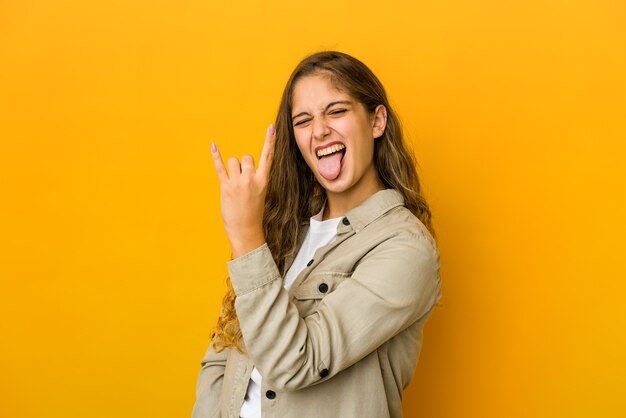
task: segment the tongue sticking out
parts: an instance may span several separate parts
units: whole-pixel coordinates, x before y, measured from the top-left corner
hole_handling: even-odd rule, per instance
[[[339,176],[341,168],[341,163],[343,155],[343,152],[339,151],[329,155],[321,157],[318,162],[318,169],[321,175],[327,180],[334,180]]]

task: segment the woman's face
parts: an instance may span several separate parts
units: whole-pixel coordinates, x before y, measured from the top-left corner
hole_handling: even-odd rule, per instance
[[[352,199],[362,200],[382,187],[373,162],[374,142],[384,131],[386,120],[386,111],[383,105],[379,105],[373,114],[369,114],[363,105],[347,94],[336,89],[327,76],[318,74],[304,77],[297,81],[294,87],[292,106],[292,123],[297,145],[305,161],[327,193]]]

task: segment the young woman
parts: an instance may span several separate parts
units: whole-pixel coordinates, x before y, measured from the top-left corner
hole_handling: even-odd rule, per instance
[[[286,84],[274,128],[270,124],[257,169],[251,155],[229,159],[226,168],[216,145],[212,144],[213,161],[220,183],[221,213],[234,258],[228,262],[229,285],[211,343],[202,361],[192,417],[377,418],[402,416],[402,393],[411,381],[422,343],[422,327],[440,298],[439,256],[430,220],[430,210],[422,195],[413,157],[406,149],[398,119],[379,80],[362,62],[342,52],[326,51],[310,55],[297,66]]]

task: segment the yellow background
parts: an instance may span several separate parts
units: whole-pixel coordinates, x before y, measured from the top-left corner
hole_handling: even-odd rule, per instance
[[[405,394],[405,416],[435,418],[626,417],[625,209],[626,69],[626,4],[615,0],[505,2],[501,0],[392,2],[319,0],[314,2],[260,1],[238,3],[197,1],[153,1],[3,0],[0,7],[0,414],[5,418],[57,417],[190,417],[196,378],[222,298],[229,249],[219,216],[218,186],[210,161],[210,140],[219,144],[225,157],[260,151],[265,129],[275,116],[283,86],[296,63],[307,54],[322,49],[339,49],[362,59],[379,76],[404,123],[420,163],[420,175],[433,212],[442,257],[443,307],[435,311],[425,330],[425,344],[413,383]]]

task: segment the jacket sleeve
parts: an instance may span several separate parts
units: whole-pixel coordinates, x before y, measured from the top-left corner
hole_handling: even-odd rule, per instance
[[[230,348],[225,349],[219,353],[213,348],[213,341],[211,341],[207,350],[200,364],[201,366],[196,386],[196,399],[192,413],[192,418],[220,418],[221,402],[222,387],[226,362]]]
[[[247,350],[267,385],[278,390],[296,390],[322,382],[355,363],[414,322],[428,314],[440,297],[439,268],[439,255],[435,245],[422,237],[408,233],[393,237],[379,244],[360,260],[349,278],[342,281],[335,290],[322,299],[313,313],[302,319],[283,286],[281,276],[266,244],[228,263],[229,273],[237,296],[235,305]]]

